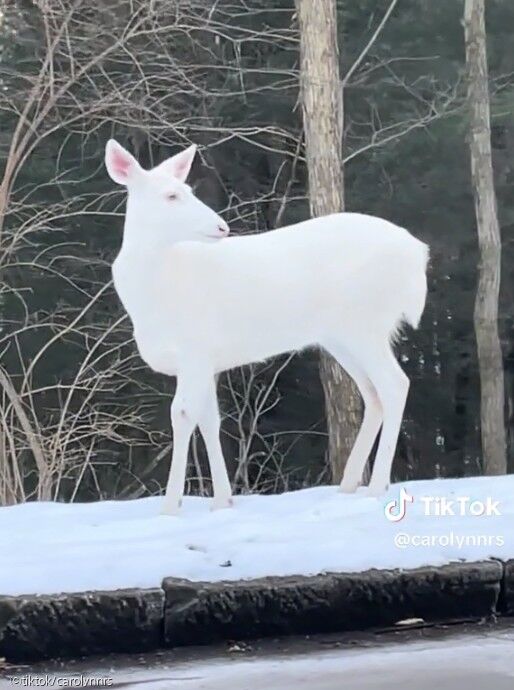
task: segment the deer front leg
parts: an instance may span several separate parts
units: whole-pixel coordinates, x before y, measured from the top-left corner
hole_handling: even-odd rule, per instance
[[[166,515],[174,515],[178,514],[182,501],[184,490],[187,462],[190,441],[192,433],[197,425],[204,408],[209,388],[209,377],[201,374],[201,368],[194,372],[188,370],[177,375],[177,388],[171,407],[171,420],[173,432],[173,446],[171,466],[166,488],[166,492],[161,512]]]

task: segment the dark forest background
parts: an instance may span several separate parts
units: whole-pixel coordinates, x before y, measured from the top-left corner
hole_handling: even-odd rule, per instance
[[[0,196],[2,231],[0,239],[0,406],[0,504],[36,497],[80,500],[137,496],[161,491],[170,458],[169,404],[174,383],[146,369],[136,352],[129,325],[110,284],[110,265],[121,243],[124,194],[111,183],[103,167],[104,142],[113,135],[148,167],[195,141],[201,148],[191,178],[198,196],[226,217],[234,233],[262,232],[306,218],[309,214],[298,77],[299,41],[293,0],[180,0],[5,1],[0,3],[0,158],[5,177]],[[465,100],[462,3],[400,0],[358,68],[351,69],[391,4],[382,0],[341,0],[338,4],[345,111],[344,159],[347,210],[376,214],[406,227],[431,246],[428,303],[419,332],[405,332],[397,352],[412,385],[393,472],[395,480],[481,474],[479,380],[472,310],[477,280],[478,247],[470,173]],[[275,491],[329,481],[323,401],[315,350],[226,373],[220,379],[225,453],[238,491]],[[500,324],[505,370],[509,471],[514,469],[514,221],[514,4],[508,0],[487,0],[487,20],[494,166],[503,251]],[[201,440],[195,439],[188,482],[191,492],[209,493]]]

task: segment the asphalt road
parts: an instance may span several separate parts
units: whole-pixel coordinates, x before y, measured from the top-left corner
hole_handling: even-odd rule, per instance
[[[257,642],[247,646],[242,644],[222,647],[176,650],[140,656],[119,656],[42,664],[29,667],[7,669],[0,680],[0,688],[32,687],[70,687],[64,679],[82,676],[85,680],[79,687],[133,688],[137,690],[385,690],[389,689],[441,690],[514,690],[514,624],[434,628],[404,632],[337,636],[317,636],[310,639],[295,639]],[[103,679],[104,685],[92,685],[92,677]],[[27,685],[27,679],[36,678],[45,680],[43,686],[40,680]]]

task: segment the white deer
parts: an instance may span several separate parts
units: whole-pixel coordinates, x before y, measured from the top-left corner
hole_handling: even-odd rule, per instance
[[[106,166],[112,180],[127,187],[128,194],[122,247],[112,267],[115,288],[133,324],[134,335],[140,355],[153,370],[178,378],[171,410],[173,437],[172,461],[163,508],[164,514],[176,514],[182,502],[190,437],[198,425],[206,445],[213,484],[213,509],[232,505],[231,488],[220,442],[220,418],[216,390],[216,374],[225,370],[311,346],[321,346],[330,352],[356,383],[364,402],[363,420],[347,463],[341,486],[342,492],[354,492],[362,482],[365,465],[380,429],[381,434],[368,490],[370,496],[386,492],[410,382],[392,352],[391,344],[403,321],[417,327],[425,305],[428,247],[404,229],[380,218],[356,213],[337,213],[256,235],[227,238],[228,224],[196,198],[185,182],[195,155],[194,145],[150,170],[144,170],[130,153],[112,139],[106,145]]]

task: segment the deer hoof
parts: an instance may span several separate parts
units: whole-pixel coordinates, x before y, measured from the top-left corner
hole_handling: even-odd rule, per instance
[[[233,506],[233,501],[232,497],[228,497],[230,498],[226,498],[220,499],[214,498],[211,503],[210,509],[213,511],[230,508],[234,507]]]

